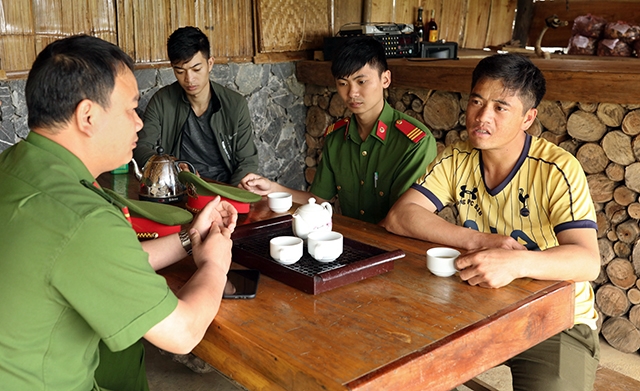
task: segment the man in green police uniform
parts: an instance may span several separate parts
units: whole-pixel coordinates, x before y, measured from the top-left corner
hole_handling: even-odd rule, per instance
[[[345,118],[328,127],[325,133],[325,143],[322,155],[310,192],[293,190],[255,174],[249,174],[242,179],[239,186],[262,195],[277,191],[287,191],[293,194],[293,202],[306,203],[310,197],[314,197],[320,202],[333,199],[337,195],[342,213],[347,216],[374,223],[381,221],[394,203],[410,186],[436,155],[436,142],[427,128],[417,120],[393,109],[384,99],[384,90],[392,82],[382,44],[368,35],[351,38],[336,54],[332,66],[332,73],[336,81],[337,92],[353,114],[350,118]]]
[[[25,92],[31,133],[26,138],[0,154],[0,247],[3,251],[0,268],[0,388],[10,390],[94,391],[105,389],[94,373],[99,363],[99,342],[116,352],[127,350],[143,337],[160,348],[177,353],[187,353],[199,342],[219,309],[231,257],[231,236],[238,214],[229,204],[216,199],[203,209],[187,231],[140,243],[128,219],[128,211],[120,209],[94,181],[96,176],[130,162],[142,123],[136,112],[139,96],[131,58],[114,45],[95,37],[74,36],[51,43],[36,58],[26,83]],[[175,296],[162,277],[154,272],[183,258],[192,250],[197,271]],[[141,357],[120,376],[127,386],[145,369]],[[107,385],[111,389],[124,390],[120,385]]]

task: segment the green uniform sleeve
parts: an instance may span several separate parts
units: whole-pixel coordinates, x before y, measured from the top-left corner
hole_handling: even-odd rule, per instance
[[[331,200],[337,193],[335,175],[330,160],[329,155],[326,151],[328,147],[328,140],[325,139],[325,145],[323,149],[323,154],[318,165],[313,181],[310,188],[310,192],[316,196],[326,200]]]
[[[118,351],[128,347],[143,336],[149,329],[169,315],[177,307],[177,299],[168,287],[164,278],[156,273],[148,262],[148,254],[143,251],[133,230],[115,208],[99,211],[86,217],[61,250],[51,274],[52,285],[67,302],[71,311],[79,313],[81,317],[100,337],[111,350]]]

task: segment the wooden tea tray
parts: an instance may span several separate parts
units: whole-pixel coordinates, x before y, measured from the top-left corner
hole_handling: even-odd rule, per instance
[[[261,273],[306,293],[317,294],[390,271],[394,268],[394,260],[404,257],[405,253],[401,250],[388,251],[362,243],[346,237],[343,240],[343,254],[333,262],[327,263],[318,262],[309,255],[305,246],[302,258],[293,265],[283,265],[272,259],[269,253],[269,242],[271,238],[278,236],[292,236],[292,217],[289,215],[238,226],[232,236],[233,242],[233,261],[248,268],[258,269]]]

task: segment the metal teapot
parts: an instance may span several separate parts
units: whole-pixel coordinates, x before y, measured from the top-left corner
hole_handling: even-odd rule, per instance
[[[324,201],[321,205],[316,204],[315,198],[310,198],[307,204],[300,206],[293,214],[292,228],[295,235],[300,238],[305,239],[311,232],[318,231],[332,231],[332,215],[333,211],[330,203]]]
[[[186,190],[185,186],[179,181],[178,174],[180,170],[178,166],[179,163],[186,163],[194,173],[195,171],[193,165],[185,161],[178,161],[173,157],[169,155],[163,154],[164,150],[159,145],[156,149],[157,154],[151,157],[144,166],[141,172],[134,158],[132,160],[135,174],[140,183],[139,196],[140,200],[168,203],[178,202],[182,200]]]

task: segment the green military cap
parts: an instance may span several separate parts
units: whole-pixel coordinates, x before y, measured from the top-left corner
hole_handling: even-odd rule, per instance
[[[134,200],[124,197],[108,188],[102,188],[114,201],[127,207],[131,216],[131,223],[139,238],[155,238],[179,232],[181,228],[181,225],[189,223],[193,218],[193,214],[186,210],[175,206],[155,202]]]
[[[188,198],[186,208],[195,213],[199,211],[209,202],[219,195],[224,200],[229,202],[237,209],[238,213],[248,213],[250,208],[250,203],[260,201],[262,197],[259,195],[239,188],[224,184],[208,182],[189,171],[181,171],[179,174],[179,179],[187,188]]]

